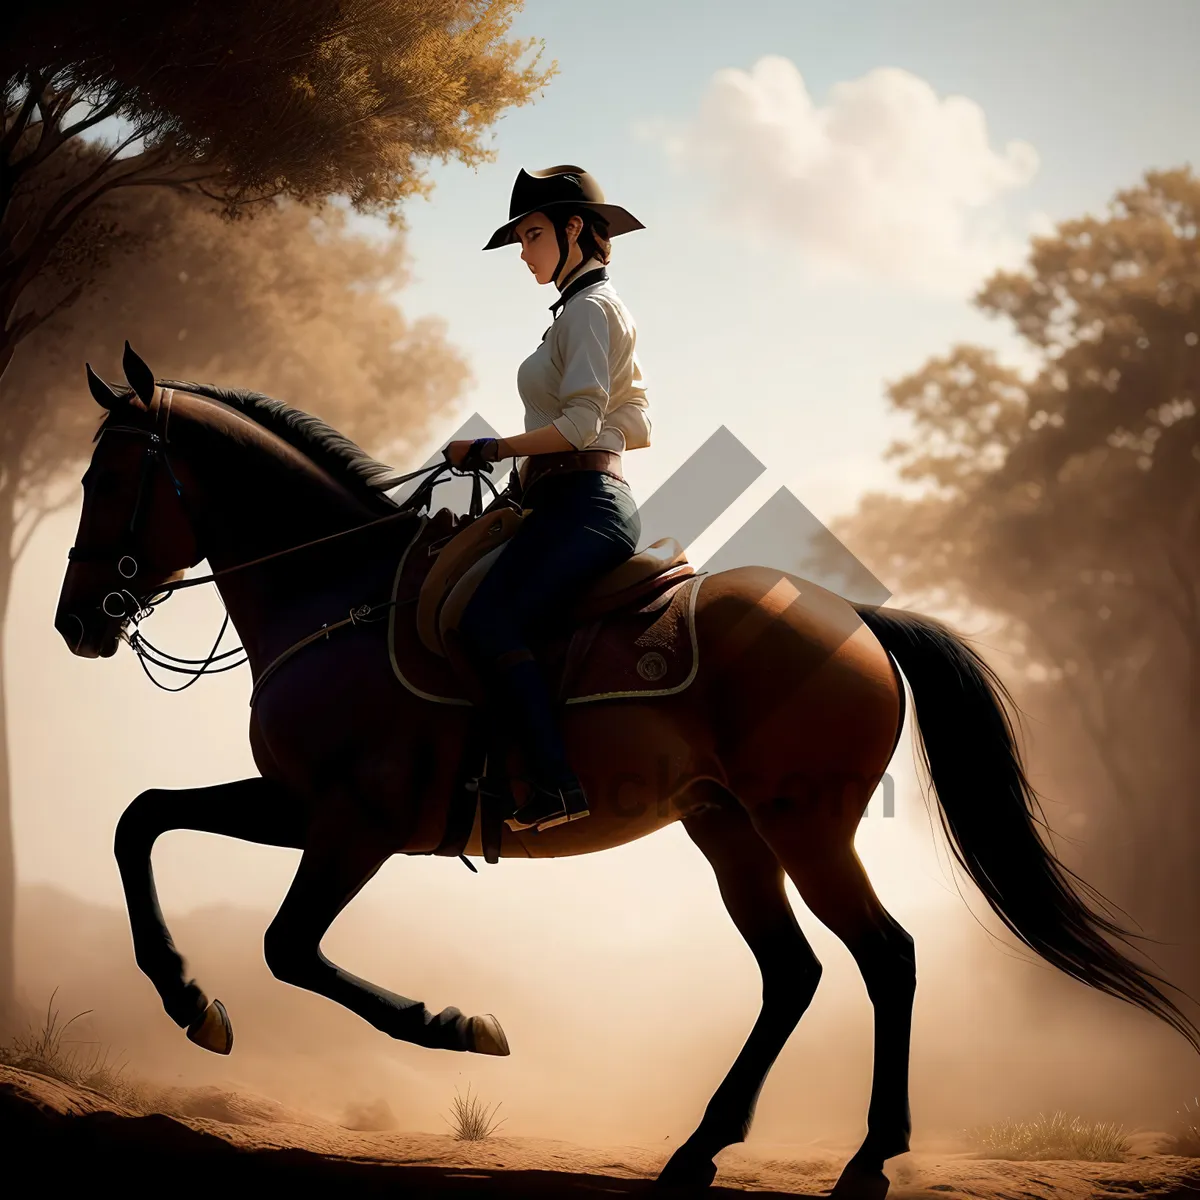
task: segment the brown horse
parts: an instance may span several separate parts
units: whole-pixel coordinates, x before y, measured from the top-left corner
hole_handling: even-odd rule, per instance
[[[895,748],[904,712],[903,670],[913,694],[922,751],[953,853],[1015,936],[1069,976],[1163,1018],[1200,1050],[1200,1031],[1154,984],[1167,982],[1135,964],[1109,940],[1135,937],[1091,907],[1088,886],[1055,858],[1036,828],[1040,806],[1021,766],[1004,686],[975,652],[940,622],[913,613],[861,609],[798,577],[754,566],[702,578],[694,612],[701,667],[692,685],[672,696],[570,707],[563,715],[565,742],[594,807],[590,818],[538,834],[505,835],[504,855],[535,859],[604,851],[680,821],[711,865],[728,912],[756,958],[762,975],[762,1012],[695,1131],[667,1162],[660,1184],[711,1184],[716,1153],[746,1137],[763,1079],[811,1000],[823,972],[784,895],[786,874],[814,914],[845,942],[861,971],[875,1014],[873,1079],[865,1140],[842,1172],[835,1195],[882,1196],[888,1187],[883,1162],[909,1149],[908,1061],[915,972],[914,942],[877,899],[853,847],[856,828]],[[354,606],[387,596],[396,562],[421,516],[402,511],[375,486],[388,470],[316,419],[257,394],[155,380],[127,346],[125,370],[131,386],[113,390],[88,371],[93,395],[107,410],[84,481],[83,513],[55,621],[73,654],[110,657],[142,602],[203,559],[209,562],[256,679],[286,649]],[[440,842],[471,709],[432,704],[400,686],[389,665],[384,625],[363,624],[312,644],[276,671],[252,708],[249,737],[260,776],[204,789],[145,791],[123,813],[114,839],[139,966],[156,986],[168,1014],[200,1045],[227,1053],[233,1040],[224,1010],[187,977],[157,903],[150,858],[155,839],[169,829],[193,829],[304,851],[297,875],[265,938],[265,959],[276,977],[348,1007],[389,1036],[429,1048],[508,1054],[496,1018],[427,1008],[343,971],[321,953],[321,939],[335,918],[392,854],[428,853]],[[396,520],[237,570],[268,555],[369,525],[390,514]],[[481,853],[476,831],[466,854]]]

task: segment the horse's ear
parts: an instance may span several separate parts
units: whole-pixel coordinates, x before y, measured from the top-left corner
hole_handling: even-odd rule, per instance
[[[104,381],[93,371],[89,364],[85,364],[89,389],[96,402],[109,411],[113,410],[122,398]]]
[[[143,406],[148,410],[152,404],[155,387],[153,374],[148,366],[132,349],[126,340],[122,363],[126,378]]]

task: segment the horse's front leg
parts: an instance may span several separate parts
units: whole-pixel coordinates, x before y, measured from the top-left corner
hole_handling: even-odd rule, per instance
[[[215,1002],[212,1006],[194,980],[185,979],[186,964],[173,943],[158,901],[151,860],[152,845],[163,832],[184,829],[219,834],[265,845],[302,849],[306,839],[307,814],[303,802],[275,782],[257,777],[210,787],[178,790],[153,789],[141,794],[128,806],[118,823],[114,847],[126,901],[137,964],[155,986],[171,1019],[189,1031],[189,1037],[207,1049],[227,1053],[232,1046],[232,1034],[222,1008]]]
[[[491,1015],[468,1017],[452,1006],[433,1015],[422,1002],[391,993],[338,967],[322,954],[319,944],[335,918],[376,873],[392,852],[383,848],[387,839],[364,822],[350,797],[340,797],[321,805],[321,816],[313,820],[298,872],[278,913],[266,933],[264,948],[267,963],[277,979],[330,998],[391,1037],[427,1047],[507,1056],[508,1042],[497,1020]]]

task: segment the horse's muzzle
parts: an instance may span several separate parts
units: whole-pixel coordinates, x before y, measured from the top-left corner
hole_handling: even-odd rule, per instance
[[[56,616],[55,627],[73,654],[85,658],[107,658],[115,654],[120,642],[119,630],[113,627],[113,622],[108,618],[90,625],[74,612],[60,610]]]

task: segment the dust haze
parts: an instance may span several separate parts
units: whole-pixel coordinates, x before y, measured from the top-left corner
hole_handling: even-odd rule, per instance
[[[232,1056],[216,1057],[189,1043],[135,964],[111,845],[120,811],[147,786],[196,787],[253,773],[245,736],[247,683],[238,672],[172,697],[153,691],[130,654],[97,664],[66,655],[49,623],[72,517],[51,518],[22,561],[10,624],[9,658],[23,702],[11,711],[21,879],[17,941],[20,1000],[35,1018],[52,994],[63,1018],[92,1009],[73,1029],[127,1057],[129,1075],[160,1085],[231,1087],[340,1123],[363,1124],[363,1113],[391,1114],[397,1130],[443,1134],[456,1087],[500,1106],[506,1135],[672,1147],[690,1133],[751,1029],[761,999],[758,969],[724,909],[709,867],[680,825],[606,854],[534,862],[506,859],[472,874],[456,859],[419,856],[393,858],[332,926],[322,948],[340,966],[437,1010],[448,1005],[499,1017],[513,1048],[508,1058],[449,1053],[397,1043],[331,1002],[274,980],[263,961],[262,938],[298,864],[299,854],[185,831],[163,835],[153,857],[163,911],[192,977],[228,1007],[236,1035]],[[885,819],[878,793],[859,829],[856,846],[880,899],[915,939],[918,974],[911,1057],[913,1149],[938,1147],[966,1126],[1063,1110],[1086,1120],[1122,1122],[1129,1129],[1169,1129],[1196,1091],[1195,1059],[1184,1040],[1151,1017],[1067,979],[1014,943],[970,883],[952,872],[944,836],[927,811],[913,760],[911,710],[889,773],[895,778],[895,817]],[[864,1130],[872,1061],[872,1012],[861,978],[846,948],[813,917],[788,885],[799,921],[825,971],[815,998],[765,1083],[749,1143],[856,1143]],[[158,613],[155,640],[185,655],[212,637],[221,610],[211,596]],[[1089,829],[1067,818],[1063,774],[1036,774],[1061,858],[1078,871]],[[1171,980],[1189,947],[1148,947]],[[1053,736],[1054,711],[1033,711],[1034,747]],[[1139,917],[1136,902],[1119,894],[1113,898]]]
[[[59,988],[55,1003],[64,1018],[91,1007],[74,1031],[120,1051],[131,1075],[161,1086],[215,1085],[262,1095],[337,1123],[443,1134],[454,1090],[470,1087],[507,1118],[504,1133],[578,1141],[674,1144],[689,1132],[752,1025],[758,1002],[757,968],[724,914],[702,859],[685,868],[678,852],[691,848],[674,830],[626,851],[625,871],[582,870],[583,862],[500,863],[487,878],[472,877],[454,860],[394,861],[337,922],[324,943],[327,954],[342,966],[437,1009],[447,1004],[500,1016],[513,1046],[512,1057],[494,1060],[397,1044],[330,1002],[275,981],[263,963],[261,940],[271,912],[220,903],[167,915],[179,948],[203,987],[226,1003],[235,1026],[235,1048],[227,1060],[191,1045],[163,1012],[152,988],[133,963],[125,915],[48,885],[26,886],[19,895],[18,964],[31,1009]],[[944,912],[930,906],[901,917],[917,941],[918,979],[912,1054],[914,1149],[944,1144],[967,1125],[1062,1108],[1088,1119],[1121,1121],[1128,1128],[1168,1128],[1196,1076],[1186,1045],[1151,1019],[1064,981],[993,942],[952,895]],[[852,959],[794,898],[802,924],[826,970],[816,999],[782,1054],[763,1092],[750,1142],[850,1142],[859,1134],[869,1095],[872,1013]],[[639,910],[670,902],[650,876],[670,864],[678,901],[639,934]],[[399,876],[447,877],[428,899]]]
[[[65,509],[44,518],[17,565],[4,642],[18,874],[17,997],[34,1020],[55,988],[61,1016],[93,1010],[72,1029],[128,1058],[129,1075],[162,1085],[223,1084],[351,1125],[392,1120],[398,1129],[442,1133],[456,1086],[501,1107],[506,1133],[591,1143],[675,1144],[693,1129],[752,1026],[760,1000],[758,970],[723,908],[707,864],[679,826],[607,854],[535,863],[506,860],[472,875],[455,859],[393,859],[332,927],[323,948],[342,967],[431,1007],[497,1015],[513,1047],[509,1058],[444,1053],[393,1042],[335,1004],[273,980],[263,962],[262,939],[299,856],[185,832],[165,835],[154,853],[159,889],[175,941],[201,987],[227,1005],[236,1031],[233,1056],[219,1059],[186,1042],[135,965],[110,844],[121,811],[143,789],[204,786],[254,773],[246,740],[248,684],[244,674],[217,677],[173,698],[153,691],[129,653],[100,664],[71,658],[50,624],[78,509],[69,493]],[[927,813],[912,765],[912,712],[894,762],[896,817],[883,818],[876,799],[856,843],[880,899],[916,940],[918,975],[911,1058],[914,1149],[954,1135],[966,1126],[1063,1110],[1084,1119],[1166,1129],[1196,1090],[1196,1060],[1183,1039],[1154,1019],[1067,979],[1014,945],[973,888],[950,872],[945,841]],[[274,309],[241,320],[241,357],[220,349],[233,339],[218,280],[204,309],[195,277],[180,270],[174,295],[163,265],[159,308],[134,320],[125,306],[101,303],[62,350],[77,371],[86,347],[119,347],[108,323],[128,324],[162,371],[263,388],[326,414],[372,446],[410,437],[407,466],[435,439],[425,423],[458,393],[466,374],[436,329],[407,327],[380,291],[372,302],[387,310],[359,339],[388,351],[374,377],[407,380],[400,412],[383,385],[345,409],[333,404],[343,362],[362,357],[355,342],[328,356],[329,329],[298,325]],[[1134,922],[1151,910],[1144,933],[1165,937],[1168,906],[1188,884],[1179,863],[1193,845],[1174,783],[1157,787],[1154,814],[1090,802],[1105,774],[1060,692],[1043,691],[1027,751],[1053,827],[1077,840],[1055,845],[1063,859],[1103,890],[1111,878]],[[825,974],[815,999],[765,1083],[750,1142],[858,1141],[864,1128],[872,1059],[872,1010],[851,955],[791,894]],[[192,594],[174,600],[154,617],[154,641],[183,657],[206,653],[222,613],[214,597]],[[60,411],[95,418],[77,373],[77,394],[62,363],[29,356],[40,372],[53,373]],[[1108,744],[1133,713],[1144,723],[1158,720],[1145,692],[1130,698],[1115,681]],[[1194,940],[1154,952],[1164,972],[1182,984],[1196,960]],[[1139,854],[1170,820],[1180,825],[1174,862]],[[359,244],[329,288],[347,303],[346,275],[364,271],[373,249]],[[1001,679],[1019,680],[1022,658],[987,645]],[[190,213],[172,226],[176,256],[195,244]],[[1051,634],[1082,628],[1077,610],[1037,627]],[[227,243],[253,262],[261,228]],[[312,278],[327,278],[332,261],[313,251]],[[1136,853],[1138,871],[1096,873]],[[1146,756],[1132,735],[1124,748],[1140,770]],[[927,525],[911,522],[920,567]],[[307,358],[291,354],[298,328],[311,344]],[[280,247],[304,231],[286,216]],[[1007,558],[995,556],[993,572],[1007,586]],[[1075,658],[1103,663],[1085,639]],[[1071,530],[1048,545],[1076,544]]]

